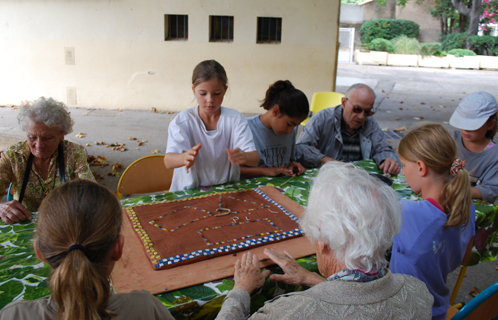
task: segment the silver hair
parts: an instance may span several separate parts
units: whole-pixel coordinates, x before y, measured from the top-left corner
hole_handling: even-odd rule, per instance
[[[399,232],[401,221],[401,213],[400,199],[395,191],[377,178],[370,175],[363,169],[356,167],[352,164],[333,161],[325,164],[320,170],[318,176],[314,179],[308,202],[308,206],[300,223],[302,229],[310,240],[324,242],[334,251],[338,260],[343,262],[348,269],[362,269],[368,271],[387,266],[385,255],[386,251],[392,244],[393,237]]]
[[[70,134],[73,130],[73,125],[74,123],[67,108],[64,103],[55,100],[52,98],[41,97],[32,103],[25,104],[20,109],[18,117],[18,121],[23,131],[26,131],[28,123],[43,123],[49,127],[56,127],[60,129],[63,135]]]
[[[376,99],[376,95],[373,89],[369,86],[365,84],[361,83],[358,83],[351,85],[347,90],[345,94],[345,95],[348,99],[354,91],[360,89],[367,89],[373,94],[374,98],[374,100]]]

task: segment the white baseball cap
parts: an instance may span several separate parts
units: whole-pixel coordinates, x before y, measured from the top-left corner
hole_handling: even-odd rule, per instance
[[[452,115],[449,121],[450,125],[459,129],[472,131],[481,128],[491,116],[498,112],[497,102],[494,96],[487,92],[480,91],[471,94],[462,99],[458,106]]]

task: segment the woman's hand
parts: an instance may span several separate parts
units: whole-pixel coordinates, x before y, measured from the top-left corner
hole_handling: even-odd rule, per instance
[[[251,251],[243,254],[241,259],[237,260],[235,264],[235,271],[234,278],[235,282],[234,289],[241,289],[246,291],[250,294],[256,289],[262,286],[270,272],[271,271],[267,270],[260,272],[259,260],[256,254],[251,254]]]
[[[202,147],[201,143],[198,144],[187,151],[183,153],[185,168],[187,173],[189,172],[189,168],[190,168],[194,165],[196,157],[198,154],[199,149]]]
[[[319,283],[326,281],[326,279],[315,273],[309,271],[304,268],[297,263],[290,253],[285,250],[283,254],[278,252],[271,248],[264,250],[265,254],[274,262],[281,267],[285,275],[273,274],[269,277],[271,281],[283,282],[287,284],[296,285],[305,285],[311,287]]]
[[[27,220],[32,220],[31,214],[21,203],[16,200],[12,200],[12,201],[0,203],[0,218],[6,223],[11,224]]]
[[[300,175],[301,175],[307,170],[300,164],[302,163],[296,162],[291,162],[288,168],[290,170],[295,174]]]

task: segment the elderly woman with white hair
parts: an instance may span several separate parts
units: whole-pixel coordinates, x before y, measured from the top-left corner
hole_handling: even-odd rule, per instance
[[[399,199],[395,191],[365,171],[351,164],[339,162],[329,162],[323,166],[314,181],[305,213],[300,223],[303,231],[316,248],[317,263],[321,275],[308,271],[299,265],[288,252],[280,253],[272,249],[266,249],[265,254],[282,268],[284,275],[273,274],[269,279],[296,285],[304,285],[312,287],[305,291],[281,295],[268,302],[260,309],[252,315],[251,319],[431,319],[432,297],[424,283],[411,276],[391,273],[386,267],[385,252],[392,244],[393,237],[399,232],[401,219]],[[235,263],[235,287],[227,296],[217,319],[247,319],[250,308],[250,293],[263,284],[269,271],[260,272],[258,256],[248,253]]]
[[[83,147],[65,140],[63,136],[72,132],[73,122],[65,105],[53,99],[42,97],[35,101],[22,106],[19,111],[18,120],[21,127],[27,134],[27,140],[11,146],[0,154],[0,194],[4,193],[12,182],[14,193],[14,200],[0,203],[0,217],[6,223],[14,223],[26,220],[31,220],[30,212],[37,211],[42,200],[49,192],[66,181],[78,178],[95,179],[88,165]]]

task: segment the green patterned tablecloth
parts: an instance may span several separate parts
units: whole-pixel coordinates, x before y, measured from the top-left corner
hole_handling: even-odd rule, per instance
[[[46,280],[49,275],[50,269],[47,265],[38,260],[32,247],[32,239],[36,224],[36,213],[32,221],[11,225],[0,224],[0,309],[12,301],[22,299],[33,300],[50,294]],[[176,319],[211,319],[215,318],[228,291],[232,289],[234,284],[232,279],[225,279],[158,295],[157,296],[169,309]],[[224,191],[245,190],[265,186],[273,186],[282,190],[284,194],[301,205],[306,206],[310,188],[310,180],[317,174],[318,170],[308,170],[303,176],[295,177],[282,186],[289,177],[279,177],[275,178],[263,177],[245,180],[234,183],[216,186],[199,190],[192,190],[126,199],[121,202],[124,207],[140,204],[170,200]],[[498,232],[493,232],[498,226],[495,222],[498,207],[492,205],[482,201],[474,201],[476,207],[477,219],[476,224],[478,228],[476,236],[476,241],[470,265],[498,259]],[[267,280],[264,286],[251,297],[251,312],[261,307],[266,300],[283,293],[304,290],[299,286],[292,286]],[[393,178],[393,188],[399,193],[402,198],[415,200],[419,199],[406,185],[404,178],[400,175]],[[317,271],[316,256],[311,256],[296,260],[303,266],[312,271]],[[373,161],[361,161],[356,164],[370,172],[380,173]],[[277,266],[271,266],[270,270],[275,273],[282,272]]]

